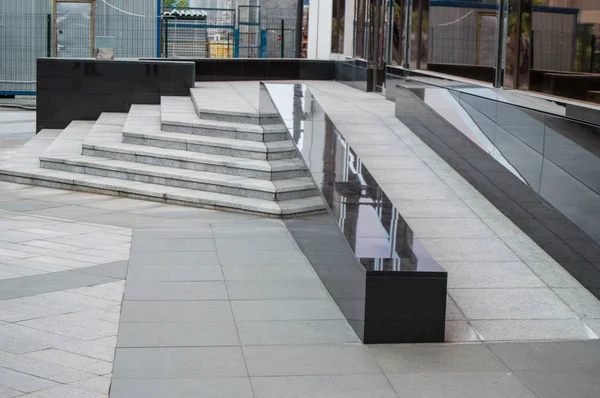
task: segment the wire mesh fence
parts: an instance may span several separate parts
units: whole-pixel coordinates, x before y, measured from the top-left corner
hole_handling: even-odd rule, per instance
[[[59,15],[43,14],[22,14],[16,15],[0,14],[0,105],[13,104],[35,106],[36,59],[42,57],[77,58],[95,57],[97,37],[114,37],[114,57],[123,59],[130,58],[150,58],[155,57],[181,59],[214,58],[284,58],[294,57],[296,52],[296,21],[292,19],[257,19],[245,24],[241,23],[234,10],[217,9],[206,12],[203,18],[183,18],[164,15],[159,17],[145,17],[141,16],[85,13]]]

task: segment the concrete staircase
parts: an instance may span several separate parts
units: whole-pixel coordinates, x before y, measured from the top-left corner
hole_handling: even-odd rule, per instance
[[[192,206],[265,214],[271,216],[284,216],[322,211],[325,207],[283,124],[277,115],[260,115],[253,110],[231,111],[200,108],[192,97],[163,97],[160,105],[133,105],[128,114],[105,113],[95,122],[74,121],[64,130],[43,130],[4,164],[0,165],[0,180],[58,188],[138,198]]]

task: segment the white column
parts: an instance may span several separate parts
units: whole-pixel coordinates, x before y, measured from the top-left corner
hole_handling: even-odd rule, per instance
[[[344,32],[344,36],[343,51],[344,55],[351,57],[353,56],[354,40],[354,30],[355,0],[345,0],[345,9]]]
[[[310,59],[329,59],[331,51],[332,5],[332,0],[311,0],[309,6],[309,20],[308,43],[308,52],[307,57]]]

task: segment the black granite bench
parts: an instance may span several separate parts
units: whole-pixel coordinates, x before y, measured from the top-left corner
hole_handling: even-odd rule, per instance
[[[444,342],[447,283],[447,272],[433,260],[368,170],[315,100],[311,100],[303,85],[288,85],[290,90],[263,84],[261,88],[260,112],[270,113],[277,110],[288,126],[301,156],[317,185],[328,208],[328,213],[284,220],[288,229],[350,324],[364,343]]]

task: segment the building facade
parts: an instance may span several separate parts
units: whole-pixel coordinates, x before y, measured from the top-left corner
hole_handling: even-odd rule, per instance
[[[309,45],[308,56],[314,58],[329,58],[331,54],[367,60],[374,69],[382,70],[386,64],[414,70],[432,71],[474,79],[493,84],[499,87],[532,90],[588,101],[598,101],[600,89],[600,0],[395,0],[387,2],[380,0],[313,0],[310,5],[309,24]]]

